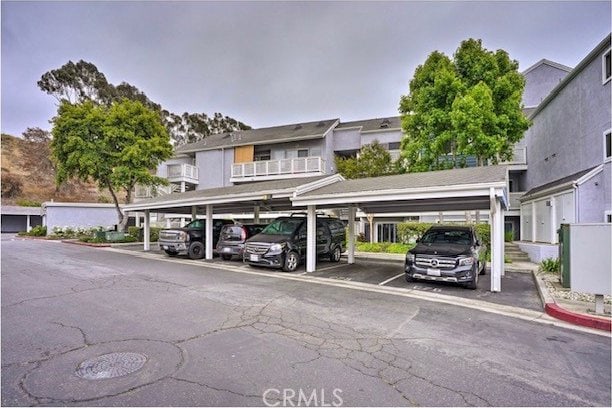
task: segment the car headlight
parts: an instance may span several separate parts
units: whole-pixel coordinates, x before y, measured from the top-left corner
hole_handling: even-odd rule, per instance
[[[276,243],[271,246],[269,250],[271,252],[281,252],[283,249],[285,244],[283,243]]]
[[[474,264],[474,258],[472,257],[466,257],[464,258],[460,258],[459,261],[459,265],[462,266],[470,266]]]
[[[416,262],[415,261],[415,255],[411,253],[407,253],[406,257],[406,261],[412,263]]]

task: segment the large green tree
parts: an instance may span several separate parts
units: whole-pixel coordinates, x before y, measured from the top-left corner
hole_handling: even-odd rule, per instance
[[[529,124],[521,109],[521,99],[524,87],[524,79],[518,71],[518,63],[510,59],[506,51],[500,50],[493,52],[483,48],[481,40],[469,39],[462,42],[452,59],[437,50],[431,53],[423,65],[418,66],[410,83],[409,95],[402,96],[399,109],[402,116],[402,126],[405,136],[402,142],[402,165],[409,171],[423,171],[466,166],[468,156],[476,157],[478,165],[485,165],[489,160],[495,163],[511,158],[513,145],[521,139]]]
[[[108,189],[113,199],[119,218],[119,230],[124,230],[127,219],[120,207],[118,192],[125,191],[125,203],[131,202],[132,190],[136,184],[149,185],[157,185],[166,184],[165,180],[152,174],[159,163],[171,157],[173,151],[168,133],[161,120],[159,113],[146,107],[140,102],[125,99],[108,105],[97,104],[90,100],[75,104],[64,100],[60,103],[57,116],[53,119],[52,140],[51,144],[52,156],[56,164],[56,180],[58,185],[71,178],[76,178],[84,181],[93,179],[101,189]]]
[[[397,173],[397,169],[389,153],[377,140],[362,147],[357,157],[350,157],[344,158],[340,156],[335,156],[335,162],[338,173],[348,179],[364,178],[369,177],[374,177],[393,174]]]
[[[113,103],[126,99],[139,102],[150,109],[158,112],[173,141],[177,145],[198,141],[210,135],[224,132],[251,129],[249,126],[231,117],[216,113],[211,117],[204,113],[190,113],[176,114],[163,109],[161,105],[150,100],[145,94],[136,87],[126,82],[122,82],[118,85],[114,85],[108,82],[104,74],[92,63],[81,60],[76,63],[70,61],[59,68],[46,72],[37,83],[40,89],[60,101],[66,100],[72,103],[82,103],[86,101],[91,101],[97,104],[108,106]]]

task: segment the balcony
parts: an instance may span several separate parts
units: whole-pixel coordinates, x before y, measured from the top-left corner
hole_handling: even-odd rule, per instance
[[[137,201],[166,195],[171,194],[179,189],[177,185],[171,184],[167,186],[154,186],[156,187],[148,186],[136,185],[134,191],[134,201]]]
[[[288,178],[313,176],[325,174],[325,162],[322,158],[318,157],[307,157],[284,159],[249,162],[233,164],[231,172],[230,182],[259,181]]]
[[[527,162],[526,147],[515,147],[513,150],[513,157],[508,161],[501,162],[498,164],[504,165],[508,165],[521,167],[524,166],[526,170]]]
[[[184,182],[194,184],[199,184],[199,172],[197,167],[189,164],[168,164],[167,167],[167,178],[169,182],[177,183]]]

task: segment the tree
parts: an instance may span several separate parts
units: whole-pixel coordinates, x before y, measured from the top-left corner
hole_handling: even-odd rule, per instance
[[[39,172],[53,172],[55,169],[53,161],[51,159],[51,153],[50,149],[51,135],[48,131],[36,127],[34,128],[27,128],[25,132],[21,133],[27,144],[26,149],[27,154],[22,155],[25,168],[32,168]]]
[[[462,42],[452,59],[437,51],[432,52],[423,65],[418,66],[410,83],[410,93],[401,97],[399,110],[402,115],[402,127],[406,136],[402,141],[402,165],[410,171],[423,171],[459,167],[464,167],[468,156],[475,157],[479,166],[490,160],[495,163],[511,158],[513,145],[521,139],[529,124],[521,109],[521,99],[525,80],[518,71],[518,63],[510,58],[504,50],[492,52],[483,48],[481,40],[468,39]]]
[[[126,99],[139,102],[148,108],[159,113],[164,124],[176,145],[195,142],[213,134],[233,131],[250,129],[248,125],[229,117],[216,112],[212,118],[203,113],[185,113],[178,115],[163,109],[161,105],[150,100],[145,93],[125,81],[116,86],[108,82],[104,74],[100,72],[94,64],[81,60],[76,63],[70,61],[61,67],[43,74],[37,84],[41,90],[55,97],[59,102],[66,100],[74,104],[91,101],[97,104],[109,106],[113,103]]]
[[[53,119],[52,140],[51,144],[52,156],[57,166],[56,181],[59,185],[70,178],[76,178],[83,181],[94,180],[101,189],[108,189],[111,195],[117,211],[119,220],[119,230],[124,230],[128,220],[121,210],[117,193],[122,190],[125,192],[125,202],[130,204],[132,191],[136,184],[149,185],[159,185],[167,183],[165,179],[152,175],[158,164],[172,156],[172,147],[169,136],[158,113],[146,107],[142,103],[125,99],[119,102],[113,102],[108,106],[96,104],[89,100],[75,105],[65,100],[60,103],[57,116]]]
[[[384,175],[394,174],[397,172],[389,152],[376,140],[372,143],[362,147],[358,156],[354,158],[344,158],[336,155],[335,161],[337,170],[342,176],[348,179],[383,176]]]

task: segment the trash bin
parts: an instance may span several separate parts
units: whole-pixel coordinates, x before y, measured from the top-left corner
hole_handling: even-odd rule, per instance
[[[561,283],[564,288],[570,288],[570,224],[561,224],[561,225],[558,231],[559,237],[559,253],[560,273]]]

